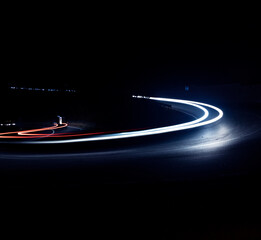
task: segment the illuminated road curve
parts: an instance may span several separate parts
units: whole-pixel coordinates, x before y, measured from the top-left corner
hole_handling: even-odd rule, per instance
[[[140,98],[152,100],[157,101],[169,102],[183,104],[188,105],[194,107],[198,109],[202,112],[202,116],[195,120],[188,122],[180,124],[157,128],[142,130],[132,130],[113,132],[82,133],[71,133],[41,134],[36,132],[53,131],[57,129],[66,127],[68,124],[64,123],[63,125],[59,126],[57,124],[51,127],[11,132],[0,133],[0,138],[5,139],[28,139],[51,138],[55,137],[58,138],[64,138],[61,140],[57,140],[53,141],[49,140],[35,141],[30,141],[22,142],[20,143],[35,144],[42,144],[40,143],[49,144],[81,142],[91,141],[108,140],[125,138],[145,136],[151,135],[171,132],[183,130],[203,126],[215,122],[222,118],[223,114],[222,110],[214,106],[208,104],[197,102],[185,100],[166,98],[149,97],[139,96],[132,96],[135,98]],[[207,120],[205,120],[209,117],[209,113],[206,107],[214,110],[219,114],[214,118]],[[65,138],[70,138],[72,139],[63,139]]]
[[[54,135],[52,136],[64,137],[62,138],[76,137],[78,136],[82,138],[55,140],[31,141],[27,141],[22,143],[31,144],[51,144],[70,143],[83,142],[94,141],[109,140],[136,137],[146,136],[158,134],[173,132],[188,129],[194,128],[210,124],[215,122],[219,120],[223,117],[223,111],[217,107],[204,103],[192,101],[176,99],[168,98],[149,97],[139,96],[132,96],[135,98],[141,98],[148,99],[156,101],[161,101],[165,102],[178,103],[188,105],[194,107],[198,109],[202,112],[202,116],[195,120],[188,122],[180,124],[163,127],[156,128],[144,130],[128,131],[124,132],[112,133],[99,133],[75,134]],[[206,107],[211,109],[217,112],[219,114],[215,117],[208,120],[209,113]],[[38,136],[40,137],[41,135],[36,134],[35,137]],[[89,136],[94,135],[96,136]]]

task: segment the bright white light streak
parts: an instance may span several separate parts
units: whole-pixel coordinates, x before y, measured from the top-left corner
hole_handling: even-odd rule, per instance
[[[212,109],[218,112],[218,116],[212,119],[202,122],[202,121],[196,124],[193,124],[193,128],[196,127],[207,125],[213,123],[217,121],[223,117],[223,111],[220,109],[214,106],[204,103],[192,101],[186,100],[180,100],[184,102],[183,103],[187,104],[192,103],[198,106],[204,106]],[[162,98],[150,97],[151,100],[162,101],[172,102],[176,102],[177,99]],[[187,129],[189,128],[183,128],[179,130]],[[190,128],[192,127],[188,127]]]
[[[81,142],[94,141],[107,140],[127,138],[145,136],[165,133],[177,131],[194,128],[210,124],[215,122],[222,118],[223,114],[222,110],[214,106],[208,104],[192,101],[176,99],[168,98],[147,97],[139,96],[132,96],[138,98],[144,98],[152,100],[159,101],[178,103],[192,106],[196,108],[201,110],[204,114],[199,118],[195,120],[185,123],[164,127],[150,129],[146,130],[142,130],[126,132],[110,134],[105,134],[97,136],[91,137],[64,140],[46,141],[36,141],[24,142],[31,144],[47,144],[70,143]],[[209,120],[205,120],[208,118],[209,114],[208,110],[204,107],[210,108],[218,112],[218,116]]]

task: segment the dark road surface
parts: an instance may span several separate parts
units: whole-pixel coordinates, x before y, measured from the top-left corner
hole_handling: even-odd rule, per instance
[[[128,214],[135,212],[145,211],[146,216],[164,213],[178,221],[181,229],[188,224],[193,227],[203,224],[208,224],[211,228],[211,223],[219,221],[223,224],[246,224],[253,222],[260,213],[261,153],[261,123],[260,104],[223,105],[224,116],[219,122],[194,129],[147,137],[118,140],[106,142],[66,144],[46,146],[2,144],[1,148],[0,167],[1,190],[9,192],[7,196],[26,195],[51,204],[50,197],[54,198],[59,209],[59,202],[65,200],[66,204],[72,202],[78,206],[80,211],[89,209],[85,203],[109,214],[117,212],[128,205]],[[164,223],[167,229],[171,223],[165,219]]]
[[[137,138],[107,141],[92,143],[80,143],[36,146],[32,145],[15,145],[9,144],[2,146],[1,161],[1,169],[7,176],[5,184],[16,182],[12,178],[12,170],[15,174],[21,175],[20,184],[24,177],[30,186],[30,175],[34,176],[37,171],[41,172],[53,170],[59,176],[57,180],[51,181],[49,175],[46,180],[46,184],[76,184],[101,183],[112,183],[169,182],[181,179],[189,179],[230,175],[243,175],[253,171],[256,172],[260,167],[259,159],[260,155],[259,149],[261,138],[260,114],[251,111],[250,106],[245,106],[238,110],[232,107],[224,109],[224,116],[219,122],[194,129],[185,130],[172,133]],[[45,174],[37,175],[43,184],[45,182]],[[65,132],[76,130],[68,127]]]
[[[111,3],[89,2],[82,7],[78,4],[51,4],[45,3],[39,6],[22,2],[21,6],[13,3],[11,7],[3,7],[1,34],[0,132],[0,231],[2,238],[21,239],[33,235],[33,239],[68,239],[113,239],[118,236],[121,240],[182,239],[196,240],[261,239],[261,126],[260,15],[253,6],[234,4],[230,10],[229,4],[199,5],[198,9],[187,4],[183,10],[176,2],[169,7],[149,4],[143,9],[141,3],[124,5]],[[63,133],[71,138],[70,132],[90,133],[157,128],[187,122],[199,116],[177,111],[158,102],[132,98],[133,95],[180,99],[200,102],[216,106],[224,112],[223,118],[212,124],[191,129],[155,135],[109,141],[85,142],[62,144],[28,144],[14,143],[17,139],[4,139],[3,132],[27,130],[53,126],[59,116],[70,126],[65,129],[47,130],[41,134]],[[63,139],[54,135],[50,140]],[[36,141],[44,141],[43,134]]]

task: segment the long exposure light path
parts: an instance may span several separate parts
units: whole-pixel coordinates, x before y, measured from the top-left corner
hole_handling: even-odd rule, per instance
[[[201,111],[202,116],[192,121],[184,123],[163,127],[141,130],[132,130],[104,132],[88,133],[68,133],[40,134],[36,132],[39,132],[59,129],[67,126],[66,122],[61,126],[56,125],[51,127],[36,129],[13,132],[0,133],[0,138],[4,138],[23,139],[32,138],[36,139],[45,137],[46,138],[52,138],[54,137],[63,139],[56,140],[25,141],[20,143],[35,144],[50,144],[67,143],[82,142],[93,141],[106,140],[119,139],[152,135],[173,132],[188,129],[194,128],[210,124],[215,122],[222,118],[223,114],[222,110],[214,106],[204,103],[186,100],[175,99],[169,98],[147,97],[143,96],[133,96],[133,97],[165,102],[177,103],[191,106]],[[209,119],[209,112],[207,108],[214,110],[218,115],[215,117]],[[16,134],[19,136],[5,136],[8,135],[12,135]],[[65,138],[71,138],[69,139],[64,139]]]
[[[50,131],[48,130],[52,131],[61,128],[67,127],[69,125],[66,123],[64,123],[60,126],[58,126],[58,124],[53,125],[55,126],[42,128],[36,129],[26,130],[20,131],[8,132],[0,133],[0,138],[17,139],[32,138],[36,138],[46,136],[50,136],[50,134],[34,134],[31,132],[35,132]],[[13,135],[11,134],[16,134],[20,136],[5,136],[8,135]]]
[[[198,109],[202,112],[202,116],[195,120],[185,123],[163,127],[144,130],[132,131],[113,133],[106,134],[106,133],[94,136],[84,137],[79,138],[75,139],[66,139],[50,141],[32,141],[27,143],[33,143],[38,144],[42,143],[47,144],[68,143],[81,142],[93,141],[106,140],[119,139],[135,137],[146,136],[151,135],[171,132],[183,130],[203,126],[215,122],[222,118],[223,114],[222,110],[214,106],[208,104],[197,102],[185,100],[166,98],[147,97],[141,96],[132,96],[135,98],[143,98],[158,101],[177,103],[188,105],[194,107]],[[209,113],[206,107],[215,110],[218,114],[217,116],[208,120],[206,119],[209,117]],[[67,138],[71,135],[66,135]],[[65,137],[65,135],[62,136]]]

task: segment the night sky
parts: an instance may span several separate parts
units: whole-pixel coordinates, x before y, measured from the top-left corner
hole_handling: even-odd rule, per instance
[[[85,88],[88,94],[100,95],[110,92],[114,93],[125,92],[129,93],[146,90],[149,94],[151,89],[170,87],[180,84],[204,84],[236,83],[249,84],[256,83],[260,80],[259,64],[260,48],[259,27],[256,22],[237,18],[229,21],[223,19],[207,20],[200,21],[192,17],[186,21],[173,18],[157,20],[139,19],[108,19],[104,16],[100,20],[81,22],[77,20],[70,22],[66,21],[52,22],[52,20],[35,22],[29,20],[24,22],[15,21],[7,26],[6,32],[2,46],[2,78],[5,83],[16,83],[38,86],[42,85],[51,86],[68,86],[77,87],[81,89]]]
[[[6,28],[1,57],[3,61],[1,75],[1,101],[12,98],[11,102],[6,103],[2,110],[5,116],[16,118],[13,114],[21,109],[28,109],[26,116],[33,112],[29,109],[33,108],[43,117],[43,112],[50,111],[51,115],[61,114],[68,115],[65,111],[60,111],[61,107],[57,99],[64,101],[69,112],[77,107],[86,108],[89,116],[101,112],[101,108],[105,110],[125,101],[133,94],[153,96],[163,95],[172,96],[172,90],[179,89],[183,91],[186,85],[193,86],[203,86],[229,84],[252,85],[257,84],[260,80],[259,59],[260,53],[260,38],[258,34],[259,25],[255,22],[238,18],[228,21],[224,19],[216,19],[212,21],[199,20],[195,18],[184,20],[170,17],[157,19],[135,18],[106,18],[104,17],[94,21],[81,21],[76,19],[70,22],[66,21],[44,21],[44,19],[35,22],[30,19],[21,22],[17,21],[10,21]],[[76,102],[71,96],[50,95],[37,94],[11,95],[6,90],[9,86],[75,89],[80,97]],[[111,110],[103,115],[113,114]],[[39,108],[34,108],[35,101]],[[50,110],[54,104],[58,105]]]
[[[140,11],[138,15],[126,6],[115,12],[99,7],[96,13],[90,6],[81,13],[59,9],[53,10],[52,14],[35,12],[31,15],[21,12],[23,16],[15,18],[11,14],[4,18],[1,39],[1,81],[0,86],[1,120],[8,118],[18,120],[17,115],[29,116],[28,122],[34,114],[43,121],[50,121],[58,115],[85,119],[80,114],[84,110],[91,121],[95,120],[94,114],[98,114],[97,119],[103,117],[107,120],[109,111],[117,117],[118,111],[111,109],[117,104],[121,104],[133,94],[150,96],[173,97],[172,89],[184,89],[186,85],[194,87],[221,86],[225,84],[234,84],[246,89],[260,84],[260,60],[261,52],[260,25],[252,13],[247,14],[241,11],[235,16],[229,10],[226,18],[219,10],[211,17],[213,9],[208,9],[209,16],[204,16],[195,10],[193,15],[178,14],[179,8],[170,9],[172,13],[154,11],[150,9],[142,10],[137,6]],[[198,196],[193,184],[191,188],[192,195],[184,195],[185,200],[175,201],[179,196],[175,189],[182,189],[187,180],[185,177],[183,186],[179,182],[171,183],[163,191],[161,185],[157,185],[157,179],[153,179],[150,191],[151,196],[146,194],[147,185],[114,187],[114,193],[106,184],[101,187],[80,185],[75,188],[71,183],[64,189],[55,186],[53,191],[56,195],[57,206],[61,206],[61,212],[66,215],[69,208],[73,211],[70,200],[75,201],[73,207],[78,205],[78,212],[85,208],[86,213],[84,217],[88,216],[90,206],[98,219],[107,210],[110,224],[116,208],[121,215],[123,209],[128,208],[136,200],[136,204],[129,208],[129,213],[134,211],[136,220],[145,207],[149,214],[145,213],[146,217],[162,211],[169,213],[169,206],[172,211],[166,219],[175,218],[178,209],[179,215],[184,221],[184,232],[187,232],[187,222],[190,212],[195,212],[192,225],[197,230],[194,224],[203,211],[207,214],[212,214],[201,204],[201,200],[206,201],[210,210],[214,206],[216,213],[221,209],[220,214],[222,218],[226,218],[225,213],[231,209],[227,204],[226,194],[234,195],[231,189],[236,187],[238,194],[230,199],[231,207],[237,202],[235,213],[241,214],[242,209],[247,212],[258,193],[256,189],[260,186],[260,172],[256,176],[257,180],[246,180],[242,177],[240,181],[250,183],[245,185],[245,192],[241,192],[241,185],[235,179],[238,173],[236,171],[226,183],[223,175],[218,176],[225,181],[221,185],[217,177],[217,194],[205,180],[206,188],[201,191],[202,197]],[[77,94],[53,94],[10,92],[10,86],[67,89],[76,89]],[[81,167],[84,161],[80,159],[78,168],[73,178],[78,178],[78,171],[84,180],[89,178],[85,171],[99,165],[92,174],[96,176],[98,172],[105,179],[103,172],[110,171],[104,159],[99,162],[92,161],[85,169]],[[143,174],[144,169],[152,169],[133,157],[132,168],[115,164],[116,173]],[[238,156],[242,161],[248,161],[248,151],[252,146],[260,156],[258,142],[251,143],[245,148],[239,149],[233,148],[231,155],[236,166],[237,151],[245,153]],[[63,170],[70,172],[70,163],[64,170],[60,165],[64,160],[50,161],[51,170],[47,174],[41,169],[44,178],[51,176],[56,180],[56,173]],[[25,174],[33,186],[33,191],[28,190],[28,200],[34,199],[34,191],[39,191],[39,202],[43,202],[42,189]],[[46,186],[43,190],[47,192],[45,196],[51,207],[58,209],[53,203],[53,195]],[[3,171],[13,182],[19,182],[19,171],[10,173]],[[230,91],[226,110],[233,106],[229,102],[238,92]],[[166,201],[161,194],[165,191],[171,195],[170,204],[166,206]],[[243,208],[237,197],[242,194],[247,203],[249,205]],[[215,105],[215,96],[211,98],[210,94],[205,97],[208,103]],[[30,168],[30,164],[37,164],[34,160],[29,164],[19,161],[23,169]],[[228,166],[224,163],[215,162],[213,166],[222,169]],[[252,107],[256,113],[260,113],[260,101]],[[7,168],[16,164],[6,160],[3,164]],[[23,189],[18,197],[14,197],[15,205],[24,193]],[[253,213],[260,204],[256,199],[256,204],[252,206]],[[223,92],[217,87],[220,97],[217,101],[221,102]],[[195,195],[199,198],[198,203],[191,204]],[[90,195],[98,198],[87,204]],[[158,163],[155,159],[150,159],[149,164]],[[155,195],[153,183],[159,187]],[[170,230],[176,225],[168,222]],[[201,179],[195,185],[201,186]],[[141,166],[136,173],[136,165]],[[77,197],[83,201],[79,205]],[[221,153],[216,154],[223,160]],[[100,229],[100,218],[97,221]],[[250,112],[252,108],[245,106]],[[213,199],[209,201],[209,193]],[[248,193],[254,196],[248,198]],[[219,205],[221,199],[224,205]],[[183,214],[183,208],[188,212]],[[147,228],[151,232],[151,225]],[[164,232],[166,223],[162,228]],[[100,215],[96,212],[100,209]],[[121,193],[125,192],[124,198]],[[71,219],[82,219],[77,217]],[[161,219],[165,218],[163,213]]]
[[[233,18],[229,20],[222,18],[216,18],[208,21],[195,16],[187,19],[169,16],[162,13],[154,18],[119,16],[109,17],[105,14],[98,19],[88,16],[85,20],[78,18],[72,20],[66,19],[41,18],[36,21],[25,17],[23,21],[11,20],[5,23],[2,48],[1,100],[7,103],[2,108],[5,118],[16,118],[15,112],[28,110],[25,115],[32,113],[31,109],[38,111],[42,119],[44,112],[50,111],[51,115],[61,114],[68,115],[65,111],[60,111],[59,99],[64,102],[69,112],[78,107],[87,109],[88,115],[94,115],[102,109],[106,110],[124,101],[134,94],[153,96],[165,95],[171,97],[176,89],[184,90],[185,86],[203,86],[229,84],[252,85],[256,84],[260,81],[259,58],[261,53],[260,48],[259,26],[256,21],[242,18]],[[76,89],[79,99],[66,95],[64,99],[58,94],[47,95],[39,94],[12,94],[6,89],[11,86],[49,88]],[[33,108],[36,101],[38,108]],[[110,110],[105,115],[112,114]],[[50,109],[54,104],[58,105]]]

